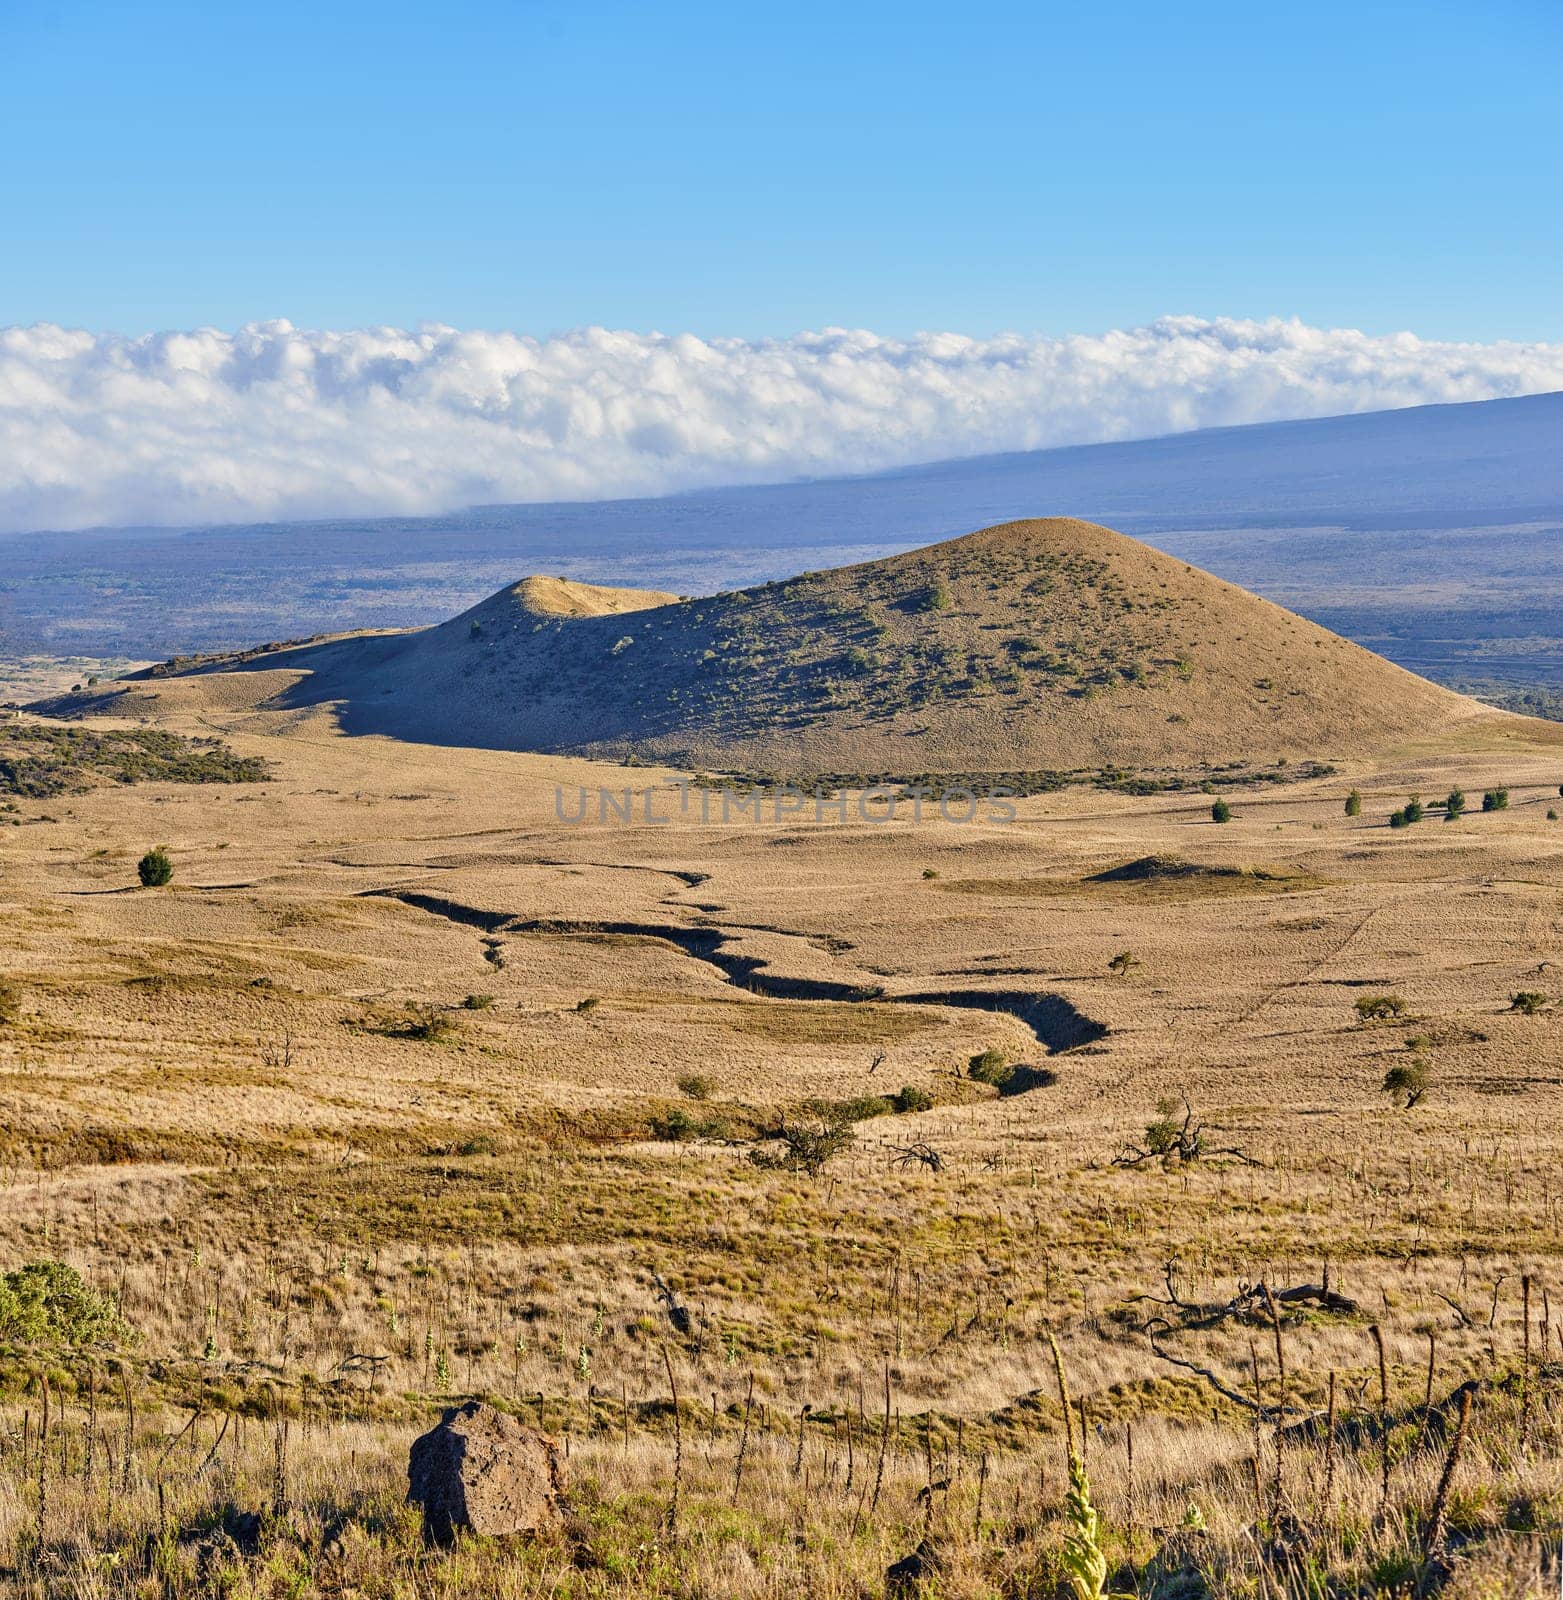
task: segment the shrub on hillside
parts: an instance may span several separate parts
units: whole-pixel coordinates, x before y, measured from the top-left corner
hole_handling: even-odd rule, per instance
[[[1213,822],[1218,824],[1230,822],[1232,815],[1230,805],[1223,799],[1217,799],[1211,807],[1211,817]]]
[[[1383,1021],[1404,1018],[1407,1012],[1407,1004],[1403,998],[1394,993],[1362,994],[1354,1003],[1360,1021]]]
[[[1352,817],[1360,815],[1362,810],[1362,796],[1358,790],[1354,789],[1347,796],[1344,809],[1347,816]]]
[[[165,886],[171,882],[173,877],[173,865],[165,849],[160,846],[146,852],[138,862],[137,871],[141,885],[148,888]]]
[[[48,1260],[29,1264],[0,1276],[0,1343],[80,1347],[84,1345],[127,1340],[131,1335],[113,1300],[88,1286],[75,1269],[59,1261]]]
[[[818,1172],[826,1163],[851,1147],[857,1138],[851,1122],[824,1118],[806,1118],[790,1122],[784,1120],[766,1135],[767,1142],[749,1151],[749,1161],[763,1170],[798,1171],[812,1175]]]
[[[995,1087],[1002,1087],[1014,1070],[1004,1053],[996,1048],[990,1048],[971,1058],[967,1074],[973,1080]]]

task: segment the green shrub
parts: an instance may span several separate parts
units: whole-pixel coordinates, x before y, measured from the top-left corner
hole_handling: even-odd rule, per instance
[[[709,1098],[713,1087],[709,1079],[697,1072],[681,1075],[676,1081],[676,1086],[689,1100],[704,1101]]]
[[[893,1109],[901,1114],[921,1112],[931,1109],[934,1103],[931,1095],[917,1086],[905,1085],[892,1098]]]
[[[445,1010],[431,1003],[409,1003],[406,1009],[406,1019],[396,1031],[398,1037],[427,1041],[438,1041],[448,1038],[456,1029],[455,1019]]]
[[[1397,810],[1390,815],[1389,822],[1390,829],[1404,829],[1410,820],[1404,810]]]
[[[463,1009],[474,1011],[489,1009],[494,1001],[494,996],[490,994],[475,994],[467,994],[462,1003]]]
[[[0,1343],[77,1346],[128,1341],[133,1335],[119,1315],[115,1301],[88,1286],[75,1269],[63,1263],[51,1260],[29,1264],[0,1276]]]
[[[666,1112],[654,1115],[648,1120],[653,1138],[667,1142],[682,1142],[695,1136],[697,1132],[696,1124],[683,1108],[675,1106]]]
[[[1547,995],[1533,991],[1522,991],[1511,995],[1510,1009],[1531,1017],[1538,1014],[1547,1003]]]
[[[920,608],[925,611],[943,612],[951,609],[953,602],[952,595],[946,584],[941,581],[932,585],[924,592],[920,602]]]
[[[1419,796],[1413,795],[1404,809],[1404,816],[1407,824],[1414,824],[1423,820],[1425,813],[1423,803]]]
[[[1392,993],[1359,995],[1354,1004],[1360,1021],[1379,1021],[1400,1019],[1406,1016],[1408,1008],[1404,998]]]
[[[830,1123],[851,1124],[890,1114],[895,1109],[891,1097],[880,1095],[863,1095],[837,1101],[813,1100],[806,1104],[805,1109],[810,1115]]]
[[[601,1004],[600,997],[592,995],[581,1000],[574,1008],[577,1014],[588,1015],[595,1011]]]
[[[1509,791],[1505,788],[1490,790],[1484,793],[1482,805],[1483,812],[1491,812],[1505,810],[1509,805]]]
[[[1360,816],[1362,809],[1362,796],[1358,790],[1354,789],[1348,795],[1345,802],[1345,814],[1350,817]]]
[[[160,846],[145,853],[138,863],[137,869],[139,880],[143,887],[159,887],[168,885],[173,879],[173,865],[165,849]]]
[[[1014,1069],[1003,1052],[996,1048],[989,1048],[971,1058],[967,1074],[973,1080],[996,1087],[1002,1087],[1012,1074]]]
[[[1460,789],[1456,788],[1451,790],[1445,801],[1445,816],[1447,821],[1452,821],[1460,817],[1466,807],[1466,796]]]
[[[1230,822],[1232,815],[1230,805],[1223,799],[1216,799],[1211,808],[1211,817],[1213,822],[1218,824]]]

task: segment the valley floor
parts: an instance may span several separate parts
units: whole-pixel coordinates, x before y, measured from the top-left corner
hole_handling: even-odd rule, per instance
[[[1563,1345],[1559,1154],[1563,1147],[1563,750],[1500,734],[1291,785],[1234,792],[1224,827],[1199,792],[1139,798],[1078,788],[1018,801],[1016,821],[700,821],[666,772],[336,736],[318,719],[278,737],[237,716],[190,725],[275,764],[268,784],[104,787],[0,810],[0,1128],[0,1268],[60,1259],[113,1298],[135,1337],[45,1348],[11,1339],[0,1369],[0,1584],[19,1594],[842,1596],[883,1593],[887,1566],[925,1542],[930,1596],[1051,1596],[1063,1580],[1067,1469],[1048,1332],[1060,1340],[1113,1588],[1146,1594],[1537,1593],[1563,1511]],[[557,1541],[426,1551],[402,1502],[407,1443],[466,1394],[539,1415],[570,1451],[570,1522]],[[809,1119],[851,1128],[847,1146],[813,1174],[752,1161]],[[566,824],[582,790],[633,791],[634,820]],[[1393,809],[1462,787],[1468,814],[1389,829]],[[1131,1159],[1183,1127],[1187,1106],[1207,1130],[1198,1159]],[[161,843],[175,865],[168,888],[137,888],[136,859]],[[1430,1085],[1410,1110],[1381,1085],[1413,1063]],[[687,1334],[672,1325],[658,1277],[690,1314]],[[1458,1429],[1458,1386],[1472,1381],[1475,1420]]]

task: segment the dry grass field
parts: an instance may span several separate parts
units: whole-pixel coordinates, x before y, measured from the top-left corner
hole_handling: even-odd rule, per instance
[[[101,782],[0,808],[0,1543],[0,1588],[20,1596],[880,1596],[892,1562],[922,1552],[889,1592],[944,1597],[1542,1594],[1555,1584],[1563,1488],[1563,729],[1469,716],[1298,781],[1220,788],[1232,820],[1213,822],[1210,791],[1134,795],[1081,783],[1014,801],[1016,820],[945,821],[932,804],[724,820],[662,768],[344,736],[325,710],[257,709],[252,672],[241,695],[170,678],[140,712],[269,763],[269,782]],[[557,1538],[426,1549],[404,1500],[407,1444],[469,1394],[539,1419],[569,1453],[569,1520]],[[173,882],[140,888],[137,860],[165,846]],[[597,791],[629,791],[633,820],[601,819]],[[29,1263],[68,1266],[43,1301]],[[1072,1393],[1067,1438],[1050,1336]],[[810,1171],[810,1132],[837,1146]],[[1388,826],[1416,793],[1425,818]]]

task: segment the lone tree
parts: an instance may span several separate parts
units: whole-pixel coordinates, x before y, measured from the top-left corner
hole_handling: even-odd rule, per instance
[[[1381,1021],[1391,1021],[1404,1018],[1407,1012],[1407,1004],[1403,998],[1393,993],[1364,994],[1355,1000],[1355,1008],[1359,1019],[1364,1022]]]
[[[1362,809],[1362,797],[1360,791],[1353,789],[1346,798],[1344,809],[1347,816],[1352,817],[1360,816]]]
[[[851,1148],[857,1136],[850,1122],[837,1114],[818,1117],[809,1117],[789,1122],[783,1117],[775,1127],[764,1131],[761,1137],[769,1143],[756,1146],[749,1151],[749,1161],[763,1170],[794,1171],[814,1175],[830,1160]]]
[[[1125,976],[1134,968],[1142,964],[1139,959],[1131,952],[1126,950],[1115,954],[1108,963],[1108,970],[1121,977]]]
[[[1183,1116],[1181,1122],[1176,1117],[1177,1102],[1167,1098],[1158,1102],[1156,1119],[1146,1125],[1143,1146],[1126,1142],[1112,1159],[1113,1166],[1134,1167],[1150,1161],[1160,1161],[1165,1167],[1176,1163],[1188,1165],[1207,1157],[1231,1157],[1251,1166],[1264,1165],[1237,1146],[1211,1146],[1207,1141],[1207,1125],[1197,1116],[1186,1096],[1183,1100]]]
[[[1223,824],[1231,820],[1232,812],[1229,804],[1223,799],[1216,799],[1211,808],[1211,818],[1214,823]]]
[[[171,882],[173,877],[173,864],[165,848],[160,845],[145,853],[138,863],[137,871],[141,885],[148,888],[165,886]]]
[[[1535,991],[1521,991],[1511,996],[1510,1009],[1528,1016],[1538,1015],[1547,1004],[1547,997],[1544,993]]]
[[[1431,1066],[1425,1058],[1417,1057],[1409,1063],[1397,1065],[1391,1068],[1383,1080],[1382,1091],[1402,1103],[1405,1109],[1410,1109],[1417,1105],[1431,1086],[1433,1076]]]

